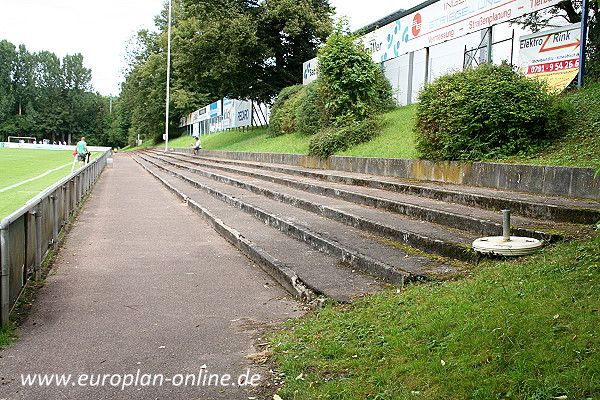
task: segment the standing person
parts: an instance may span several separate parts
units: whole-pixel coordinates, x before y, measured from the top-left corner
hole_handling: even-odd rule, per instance
[[[87,144],[85,141],[85,137],[82,137],[80,141],[77,143],[76,150],[77,150],[78,166],[80,167],[84,165],[88,151]]]
[[[199,135],[198,137],[195,137],[196,141],[196,142],[193,149],[193,154],[196,155],[197,155],[199,149],[203,148],[202,147]]]

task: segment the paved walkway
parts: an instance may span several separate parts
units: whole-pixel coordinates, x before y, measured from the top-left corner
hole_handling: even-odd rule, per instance
[[[276,321],[300,315],[299,305],[278,285],[227,242],[125,154],[116,154],[113,168],[105,170],[67,238],[53,272],[40,292],[29,317],[19,331],[20,338],[15,345],[0,352],[0,399],[246,399],[255,396],[236,383],[245,375],[264,377],[265,371],[243,357],[258,351],[253,347],[261,330]],[[71,375],[69,383],[57,386],[55,380],[49,385],[23,385],[22,377],[29,374]]]

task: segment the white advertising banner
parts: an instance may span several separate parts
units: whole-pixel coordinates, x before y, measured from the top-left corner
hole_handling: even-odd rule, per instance
[[[562,91],[577,75],[579,71],[580,23],[520,37],[519,58],[518,65],[522,72],[528,76],[538,78],[546,81],[550,87],[557,91]]]
[[[222,104],[221,100],[219,100],[215,102],[210,104],[207,108],[209,114],[208,117],[211,118],[222,116]]]
[[[236,100],[224,98],[223,101],[223,118],[222,123],[223,129],[229,129],[235,127],[235,120]]]
[[[363,36],[365,46],[376,62],[382,62],[412,51],[435,45],[515,18],[557,4],[561,0],[440,0]]]
[[[317,76],[318,58],[316,58],[316,57],[312,59],[303,63],[303,84],[306,85],[316,80]]]
[[[241,127],[250,126],[252,122],[251,118],[252,102],[248,101],[239,101],[236,103],[235,118],[235,127]]]
[[[362,37],[365,48],[372,56],[375,62],[380,63],[400,56],[404,54],[448,41],[518,17],[539,10],[558,4],[561,0],[440,0],[433,3],[369,33]],[[303,84],[308,84],[317,78],[317,58],[303,63]]]
[[[203,107],[198,110],[197,110],[190,114],[190,116],[188,119],[188,124],[194,124],[205,120],[209,118],[208,114],[208,110],[207,107]]]

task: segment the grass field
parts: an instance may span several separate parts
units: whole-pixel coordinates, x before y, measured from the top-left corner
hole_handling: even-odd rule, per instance
[[[45,189],[71,173],[71,167],[73,160],[72,151],[54,150],[14,149],[0,148],[0,218],[4,218],[21,207],[29,200]],[[99,153],[92,153],[92,157],[96,157]]]

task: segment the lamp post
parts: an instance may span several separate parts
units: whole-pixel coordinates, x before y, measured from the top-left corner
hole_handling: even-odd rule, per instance
[[[166,104],[165,127],[165,152],[169,151],[168,150],[169,128],[169,111],[170,89],[170,70],[171,56],[170,52],[171,48],[171,22],[172,4],[172,0],[169,0],[168,17],[168,35],[167,58],[167,65],[166,88]]]

